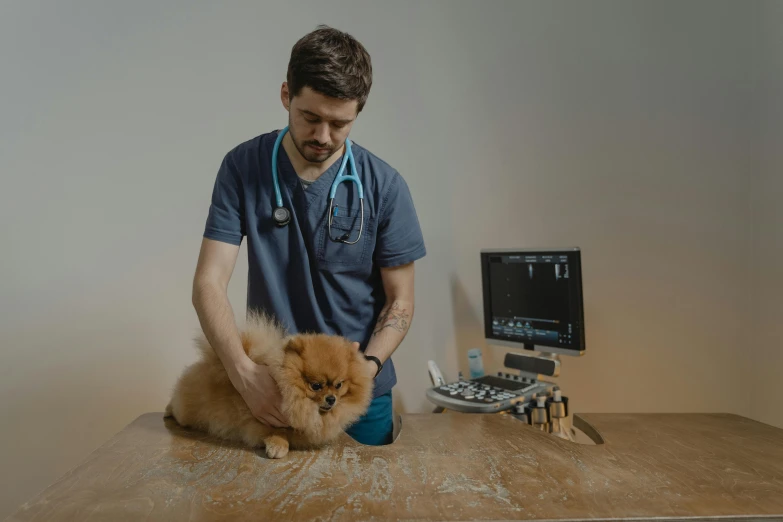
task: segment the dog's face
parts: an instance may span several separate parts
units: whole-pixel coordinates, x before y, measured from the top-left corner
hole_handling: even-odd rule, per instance
[[[285,365],[291,370],[285,373],[294,381],[298,377],[298,382],[285,383],[298,387],[308,398],[316,403],[320,411],[324,414],[340,407],[341,403],[351,399],[353,387],[367,385],[363,381],[362,370],[357,350],[352,343],[341,337],[318,334],[294,336],[285,347],[286,360]]]

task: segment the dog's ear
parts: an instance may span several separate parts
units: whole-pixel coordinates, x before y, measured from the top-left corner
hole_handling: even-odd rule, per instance
[[[301,356],[304,350],[304,344],[302,340],[298,338],[294,337],[289,340],[284,349],[286,354],[295,354]]]

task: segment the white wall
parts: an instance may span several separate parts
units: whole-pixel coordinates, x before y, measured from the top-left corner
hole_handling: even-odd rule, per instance
[[[767,1],[764,5],[763,43],[761,89],[763,103],[761,135],[759,154],[760,162],[759,175],[753,189],[752,209],[754,246],[752,252],[756,262],[754,266],[754,285],[753,318],[749,325],[754,334],[752,348],[746,351],[746,378],[752,385],[742,412],[761,421],[783,427],[783,405],[780,388],[783,365],[783,264],[783,189],[783,75],[783,2]],[[743,342],[742,349],[746,349],[748,344]]]
[[[565,359],[561,381],[579,411],[707,411],[732,409],[737,401],[725,385],[736,363],[746,309],[747,276],[742,267],[749,244],[747,207],[750,131],[756,126],[755,113],[745,107],[753,97],[748,48],[737,44],[747,37],[755,16],[737,4],[607,3],[502,4],[493,1],[482,8],[462,7],[441,15],[452,28],[455,66],[449,98],[463,119],[449,127],[465,129],[461,138],[448,134],[449,146],[469,152],[451,155],[446,170],[452,179],[453,272],[447,268],[458,309],[453,316],[456,333],[444,322],[438,355],[454,365],[454,343],[464,365],[464,351],[480,341],[480,289],[476,251],[489,246],[579,245],[583,247],[588,354],[580,360]],[[492,352],[500,362],[503,351]]]
[[[240,141],[279,126],[286,119],[277,95],[292,44],[321,21],[350,31],[367,45],[375,63],[375,87],[353,137],[396,166],[410,182],[430,253],[417,270],[417,313],[411,332],[395,358],[399,371],[398,408],[412,412],[428,411],[426,359],[436,359],[449,378],[466,367],[465,350],[481,342],[479,248],[577,245],[583,247],[588,355],[578,360],[566,359],[561,380],[577,411],[738,411],[740,403],[724,385],[739,363],[749,300],[745,260],[750,244],[750,137],[755,121],[745,103],[753,97],[747,41],[757,20],[744,3],[574,2],[351,2],[245,3],[220,8],[216,2],[5,2],[0,13],[0,62],[4,90],[0,103],[0,218],[3,222],[0,291],[0,517],[52,481],[139,414],[163,409],[174,378],[195,356],[189,341],[198,325],[190,304],[190,284],[215,173],[223,154]],[[241,256],[230,291],[236,312],[242,315],[247,264]],[[503,352],[486,351],[488,370],[500,362]]]

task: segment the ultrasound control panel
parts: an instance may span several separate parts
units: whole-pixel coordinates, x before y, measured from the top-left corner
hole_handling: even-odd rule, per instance
[[[507,410],[511,408],[518,402],[526,402],[530,400],[533,394],[545,391],[548,383],[524,381],[517,376],[497,376],[488,375],[471,380],[461,381],[435,386],[427,390],[428,399],[439,406],[456,411],[471,413],[489,413]]]

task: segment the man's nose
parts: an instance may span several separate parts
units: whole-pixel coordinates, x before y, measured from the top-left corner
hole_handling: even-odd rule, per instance
[[[314,134],[314,138],[318,143],[323,144],[328,144],[330,139],[329,125],[326,123],[322,123],[315,128]]]
[[[325,400],[330,405],[334,405],[336,398],[332,395],[328,396],[327,396]]]

